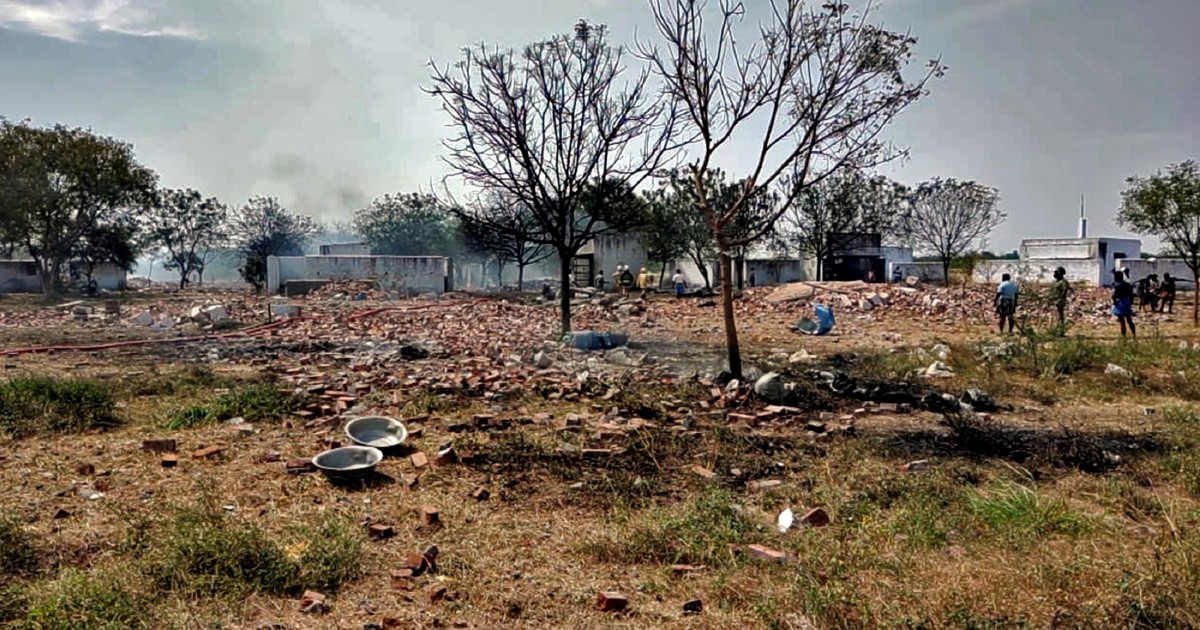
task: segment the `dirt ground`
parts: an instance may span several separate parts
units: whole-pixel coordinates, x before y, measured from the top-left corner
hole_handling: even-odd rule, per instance
[[[119,295],[122,313],[79,319],[68,309],[23,296],[0,298],[0,361],[7,379],[33,377],[97,382],[115,398],[116,427],[16,432],[0,439],[0,516],[10,515],[37,554],[35,566],[11,582],[13,610],[0,606],[0,627],[307,628],[820,628],[1197,627],[1200,623],[1200,346],[1184,299],[1172,315],[1142,314],[1137,342],[1122,340],[1099,292],[1080,292],[1066,335],[1051,334],[1047,315],[1031,304],[1024,334],[997,335],[985,290],[936,292],[948,307],[928,305],[925,287],[886,307],[840,310],[833,335],[810,338],[790,329],[810,308],[808,300],[771,304],[771,288],[757,288],[735,303],[748,371],[778,372],[789,387],[784,401],[767,401],[747,382],[729,384],[721,374],[724,341],[719,303],[659,296],[627,306],[585,303],[575,310],[576,328],[624,332],[631,346],[617,351],[575,351],[558,344],[556,308],[533,301],[462,295],[433,300],[352,299],[331,293],[296,300],[303,317],[268,328],[267,300],[232,291]],[[161,580],[150,566],[180,543],[167,535],[177,514],[192,509],[264,533],[294,558],[317,543],[312,524],[330,519],[345,525],[361,549],[347,578],[322,589],[296,582],[280,588],[195,588]],[[367,482],[339,485],[314,472],[290,473],[285,462],[348,443],[341,427],[350,416],[391,415],[419,434],[385,459]],[[238,425],[218,416],[194,423],[177,421],[190,408],[212,409],[228,393],[258,381],[292,397],[295,407]],[[175,318],[202,304],[222,304],[235,324],[205,328],[189,322],[159,330],[129,321],[140,310]],[[177,441],[178,464],[168,468],[143,442],[167,437]],[[433,567],[410,578],[402,570],[430,544],[439,548]],[[596,594],[613,590],[629,599],[623,612],[600,611]],[[326,612],[300,612],[307,588],[327,595]],[[995,398],[965,410],[956,400],[971,388]],[[776,517],[787,507],[798,523],[781,534]],[[367,539],[370,524],[391,526],[394,536]],[[816,507],[829,516],[828,524],[798,522]],[[133,601],[136,623],[109,609]],[[121,597],[95,595],[80,583],[115,589]],[[918,376],[940,360],[947,376]],[[780,552],[784,560],[765,558],[749,544]],[[439,523],[425,522],[424,507],[436,508]],[[194,452],[214,444],[222,450],[207,458]],[[206,568],[168,567],[193,577]],[[65,346],[113,343],[82,352]],[[436,460],[449,444],[456,457]]]

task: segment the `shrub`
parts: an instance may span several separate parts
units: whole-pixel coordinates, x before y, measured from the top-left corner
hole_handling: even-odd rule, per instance
[[[361,576],[363,572],[361,561],[365,541],[362,532],[344,521],[328,517],[305,532],[306,544],[298,559],[300,567],[299,587],[334,592],[343,584]]]
[[[115,401],[109,388],[101,383],[89,380],[66,380],[44,377],[22,377],[0,383],[0,430],[18,437],[28,436],[41,432],[81,432],[93,429],[108,429],[121,423],[115,412]]]
[[[38,561],[37,552],[33,544],[32,538],[24,528],[17,517],[10,515],[0,516],[0,575],[11,576],[26,576],[34,574],[38,568]]]
[[[145,612],[146,602],[142,601],[113,575],[103,574],[91,574],[69,568],[65,573],[49,585],[46,591],[32,600],[24,620],[15,624],[15,628],[34,630],[115,630],[149,628],[154,626],[150,623],[151,616]]]
[[[1064,500],[1047,498],[1035,490],[1013,482],[1006,482],[989,492],[983,492],[969,499],[968,503],[977,516],[994,529],[1014,537],[1027,536],[1041,538],[1057,534],[1075,535],[1086,531],[1090,524],[1085,517],[1070,510]]]

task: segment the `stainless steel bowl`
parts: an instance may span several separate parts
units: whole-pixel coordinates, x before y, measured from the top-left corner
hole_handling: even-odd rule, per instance
[[[313,460],[314,465],[330,478],[341,479],[356,479],[369,476],[383,459],[383,454],[379,449],[366,446],[348,446],[328,450],[317,455]]]
[[[356,444],[382,449],[398,446],[407,439],[407,430],[403,424],[393,418],[382,416],[365,416],[352,419],[345,425],[344,432]]]

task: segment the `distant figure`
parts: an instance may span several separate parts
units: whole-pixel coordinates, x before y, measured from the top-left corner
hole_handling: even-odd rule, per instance
[[[1049,297],[1050,302],[1055,308],[1057,313],[1058,325],[1060,332],[1065,328],[1065,310],[1070,297],[1073,293],[1073,289],[1065,277],[1066,273],[1064,267],[1060,267],[1055,270],[1054,275],[1055,282],[1051,285]]]
[[[1157,311],[1157,307],[1159,288],[1159,284],[1157,278],[1157,274],[1151,274],[1137,282],[1137,295],[1139,303],[1139,309],[1144,312],[1148,307],[1151,312]]]
[[[875,283],[875,271],[872,269],[868,271],[867,278],[867,282],[870,283]]]
[[[1126,281],[1128,270],[1114,270],[1114,282],[1112,296],[1113,305],[1112,314],[1117,317],[1121,330],[1122,337],[1126,336],[1128,327],[1129,334],[1136,338],[1136,327],[1133,320],[1134,314],[1133,302],[1135,296],[1133,286]]]
[[[999,329],[1002,334],[1005,330],[1005,323],[1007,322],[1009,334],[1013,332],[1014,324],[1014,319],[1019,291],[1018,285],[1011,278],[1011,274],[1002,274],[1002,281],[997,290],[994,300],[994,305],[999,318]]]
[[[651,282],[651,277],[646,268],[641,267],[637,279],[637,285],[640,291],[640,297],[644,299],[649,291]]]
[[[1176,287],[1175,278],[1171,277],[1169,273],[1164,272],[1163,276],[1163,280],[1159,288],[1159,312],[1171,313],[1176,295]]]
[[[903,282],[903,269],[899,266],[894,266],[892,273],[891,280],[893,284],[899,284]]]
[[[620,273],[619,280],[620,291],[622,296],[627,296],[631,287],[634,285],[634,277],[628,266],[624,266]]]
[[[548,301],[552,301],[555,297],[555,293],[551,288],[549,282],[543,282],[541,294],[544,299]]]
[[[594,282],[595,287],[599,292],[603,293],[605,288],[606,277],[603,271],[600,269],[595,277]]]
[[[755,270],[756,269],[752,268],[749,277],[749,284],[751,288],[756,287],[756,281]]]
[[[683,297],[686,287],[686,280],[680,269],[676,269],[674,276],[672,278],[672,283],[677,297]],[[753,273],[750,279],[753,287]]]

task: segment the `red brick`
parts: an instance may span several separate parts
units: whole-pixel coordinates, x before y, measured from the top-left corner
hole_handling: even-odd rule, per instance
[[[411,455],[410,459],[414,468],[419,469],[426,467],[428,464],[428,457],[422,452],[418,451]]]
[[[70,512],[62,508],[59,508],[53,513],[52,518],[55,520],[66,518],[70,516]]]
[[[223,452],[223,447],[219,445],[212,445],[192,452],[191,455],[192,459],[204,459],[213,457]]]
[[[485,501],[491,497],[490,492],[487,488],[481,487],[477,487],[471,494],[472,498],[476,499],[478,501]]]
[[[829,525],[831,520],[827,512],[821,508],[816,508],[811,510],[802,517],[799,522],[812,527],[823,527]]]
[[[93,464],[87,463],[78,465],[75,470],[78,475],[85,476],[89,476],[95,474],[95,468]]]
[[[753,557],[772,562],[781,564],[786,563],[787,559],[786,553],[757,544],[752,544],[745,547],[746,551]]]
[[[393,537],[395,534],[394,528],[391,526],[380,524],[371,524],[368,529],[368,535],[370,539],[377,540],[383,540]]]
[[[318,470],[311,458],[297,458],[289,459],[285,464],[285,469],[288,474],[300,474],[314,472]]]
[[[164,453],[161,458],[160,463],[163,468],[170,468],[176,466],[178,462],[178,455],[174,453]]]
[[[407,556],[403,567],[411,571],[413,576],[419,576],[425,572],[429,567],[428,559],[423,555],[414,553]]]
[[[431,526],[440,524],[440,516],[437,508],[429,505],[425,505],[420,508],[422,519],[425,525]]]
[[[177,451],[176,441],[173,439],[158,439],[154,440],[144,440],[141,448],[145,451],[163,453],[173,453]]]
[[[602,591],[597,593],[597,604],[600,611],[607,612],[619,612],[625,610],[628,604],[628,600],[624,595],[619,592],[613,591]]]
[[[430,604],[436,604],[447,599],[447,589],[444,585],[434,584],[427,589],[426,594],[428,600]]]

